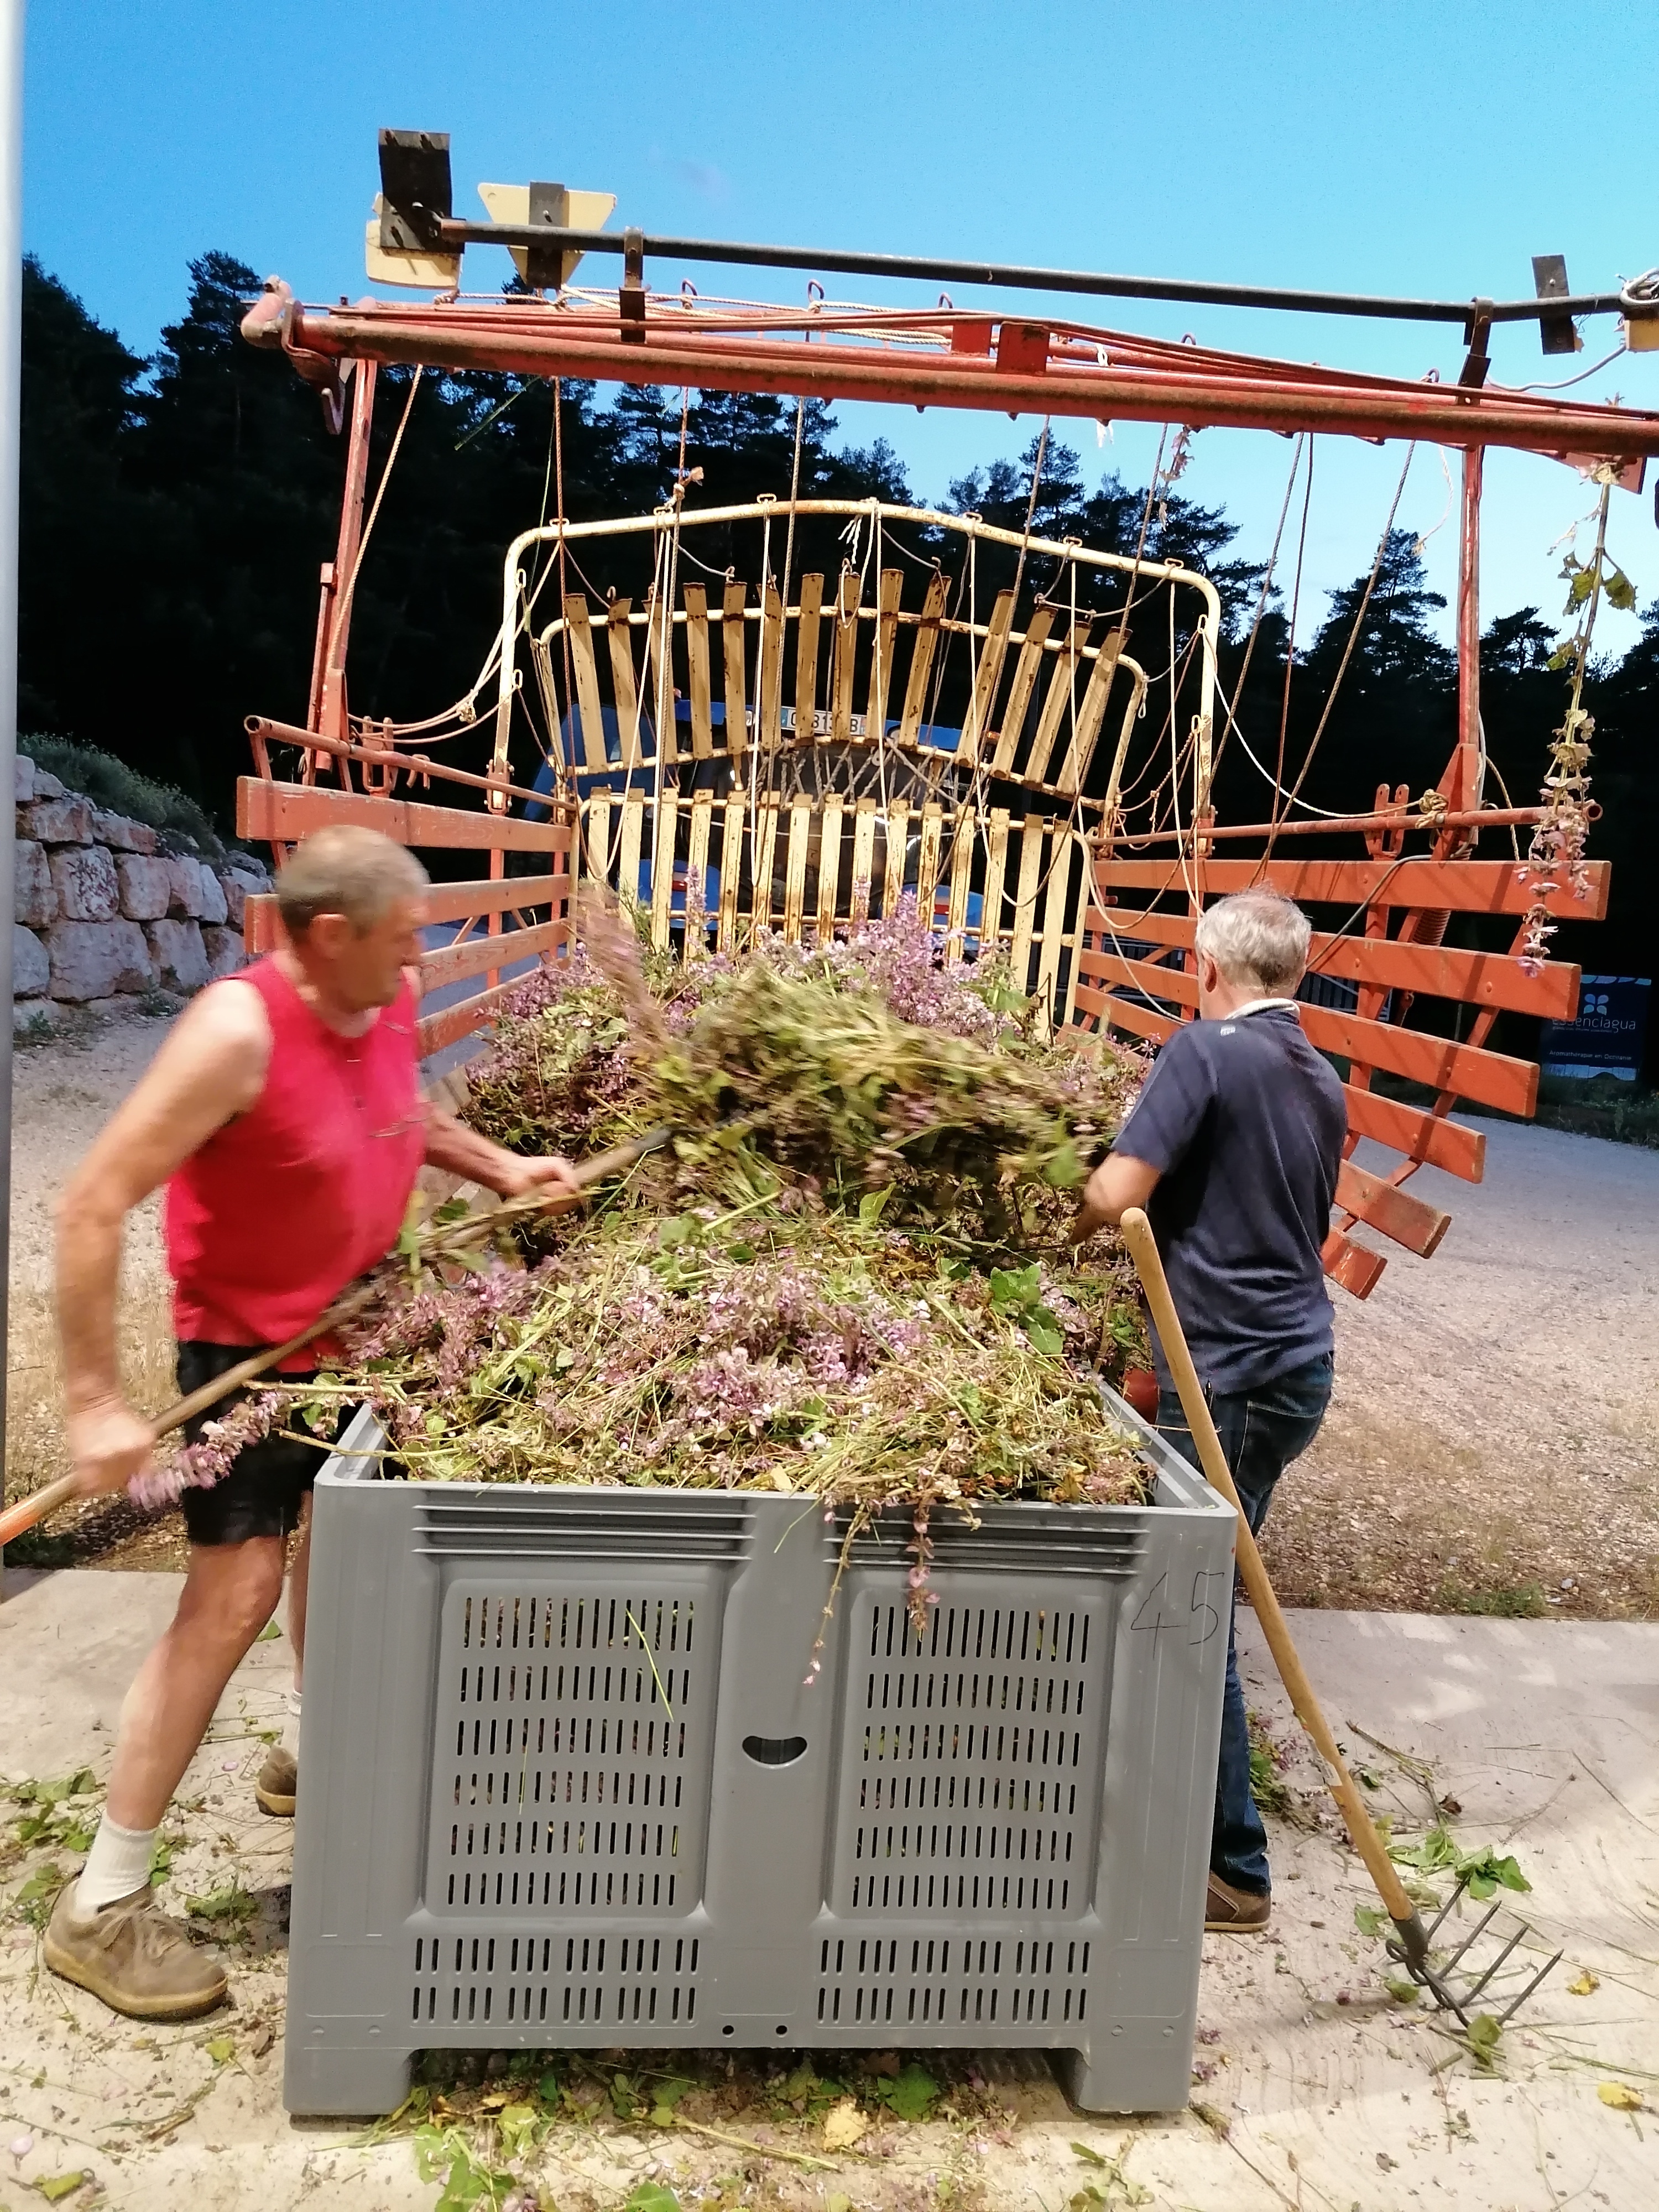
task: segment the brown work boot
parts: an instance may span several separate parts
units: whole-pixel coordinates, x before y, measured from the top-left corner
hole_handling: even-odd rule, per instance
[[[255,1793],[258,1804],[268,1814],[278,1817],[293,1817],[295,1812],[297,1792],[297,1759],[294,1754],[277,1744],[270,1750],[257,1779]]]
[[[184,1927],[159,1911],[149,1885],[86,1916],[74,1906],[77,1881],[70,1881],[60,1893],[43,1942],[46,1962],[54,1972],[93,1993],[116,2012],[140,2020],[183,2020],[212,2009],[226,1996],[227,1978],[218,1954],[193,1942]]]
[[[1238,1889],[1212,1873],[1209,1874],[1205,1924],[1206,1931],[1259,1933],[1267,1929],[1271,1911],[1271,1893],[1254,1893]]]

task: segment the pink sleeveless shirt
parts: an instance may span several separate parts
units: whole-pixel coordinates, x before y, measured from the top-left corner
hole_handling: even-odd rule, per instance
[[[418,1089],[416,1000],[408,985],[362,1037],[346,1038],[330,1028],[307,1006],[270,957],[235,979],[258,990],[267,1010],[273,1045],[265,1084],[255,1103],[213,1134],[168,1182],[164,1208],[164,1237],[174,1290],[174,1327],[178,1339],[251,1346],[276,1344],[313,1322],[341,1291],[390,1250],[398,1237],[425,1150],[424,1117]],[[283,1364],[295,1369],[316,1365],[318,1352],[309,1347]]]

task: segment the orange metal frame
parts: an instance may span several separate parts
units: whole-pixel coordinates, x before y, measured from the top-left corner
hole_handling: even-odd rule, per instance
[[[459,938],[424,962],[428,989],[481,977],[482,989],[422,1022],[428,1052],[485,1024],[500,1001],[503,915],[517,917],[512,954],[550,956],[568,944],[574,815],[560,802],[533,823],[511,809],[530,798],[496,772],[473,775],[411,754],[349,713],[345,671],[353,588],[360,550],[377,363],[393,362],[839,398],[870,398],[1036,414],[1429,439],[1464,450],[1458,606],[1458,738],[1432,814],[1408,814],[1405,792],[1379,787],[1375,814],[1319,828],[1363,836],[1364,859],[1224,858],[1233,837],[1292,836],[1310,824],[1218,825],[1200,816],[1171,859],[1120,858],[1100,840],[1075,994],[1079,1024],[1157,1042],[1194,1012],[1192,932],[1206,899],[1264,878],[1311,907],[1337,907],[1364,927],[1316,935],[1314,968],[1358,986],[1352,1012],[1307,1004],[1302,1018],[1314,1043],[1348,1061],[1349,1149],[1369,1137],[1398,1155],[1386,1176],[1346,1163],[1326,1264],[1335,1279],[1364,1297],[1386,1261],[1346,1233],[1358,1222],[1419,1255],[1436,1249],[1449,1217],[1401,1187],[1425,1164],[1478,1182],[1485,1138],[1449,1116],[1458,1099],[1527,1115],[1535,1106],[1538,1067],[1487,1048],[1500,1010],[1569,1019],[1577,1006],[1578,969],[1519,960],[1519,921],[1533,897],[1510,862],[1474,858],[1483,826],[1535,822],[1537,809],[1483,810],[1479,726],[1479,530],[1483,447],[1492,443],[1616,469],[1632,489],[1659,445],[1659,414],[1551,400],[1467,380],[1413,384],[1172,345],[1080,325],[971,313],[738,309],[653,297],[625,331],[617,302],[588,295],[305,307],[275,279],[243,326],[251,343],[282,348],[338,419],[342,378],[354,379],[342,521],[335,561],[325,566],[307,729],[250,720],[258,775],[240,785],[238,830],[283,850],[325,822],[369,822],[412,846],[489,853],[489,879],[433,890],[428,918],[461,923]],[[1452,914],[1516,916],[1516,947],[1508,954],[1446,947]],[[1453,1041],[1402,1026],[1415,996],[1449,1000],[1468,1011],[1467,1032]],[[482,808],[418,804],[394,793],[418,779],[483,792]],[[1593,864],[1587,902],[1554,895],[1551,911],[1578,920],[1605,915],[1607,870]],[[301,747],[297,781],[275,781],[268,748],[276,741]],[[1428,1102],[1412,1105],[1377,1091],[1377,1073],[1424,1087]],[[545,873],[507,882],[507,852],[545,855]],[[252,902],[250,949],[270,942],[275,918]],[[1423,852],[1404,853],[1410,832],[1427,837]]]

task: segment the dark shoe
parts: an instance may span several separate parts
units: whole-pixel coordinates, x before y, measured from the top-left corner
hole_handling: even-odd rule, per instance
[[[1238,1889],[1212,1873],[1209,1874],[1205,1924],[1206,1931],[1259,1933],[1267,1929],[1271,1913],[1271,1893],[1253,1893]]]
[[[116,2012],[137,2020],[184,2020],[214,2008],[227,1994],[227,1977],[218,1954],[193,1942],[184,1927],[159,1911],[149,1885],[84,1917],[75,1911],[76,1881],[70,1881],[60,1893],[44,1939],[44,1956],[51,1971],[93,1993]]]
[[[292,1817],[295,1814],[297,1790],[297,1761],[295,1755],[278,1745],[270,1749],[263,1765],[256,1784],[256,1802],[266,1814],[278,1817]]]

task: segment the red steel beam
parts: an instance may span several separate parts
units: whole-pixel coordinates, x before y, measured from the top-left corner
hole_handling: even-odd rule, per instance
[[[1460,447],[1487,445],[1624,460],[1659,454],[1659,414],[1536,399],[1497,388],[1370,380],[1344,385],[1253,363],[1238,371],[1086,365],[1066,352],[1039,370],[1012,373],[993,356],[836,343],[811,343],[762,332],[714,336],[666,310],[647,317],[644,344],[623,343],[619,321],[599,310],[547,309],[545,314],[459,313],[442,307],[378,305],[324,312],[295,302],[283,311],[287,346],[305,356],[649,385],[680,386],[1064,416],[1179,422],[1190,426],[1334,432],[1372,438],[1405,436]]]

